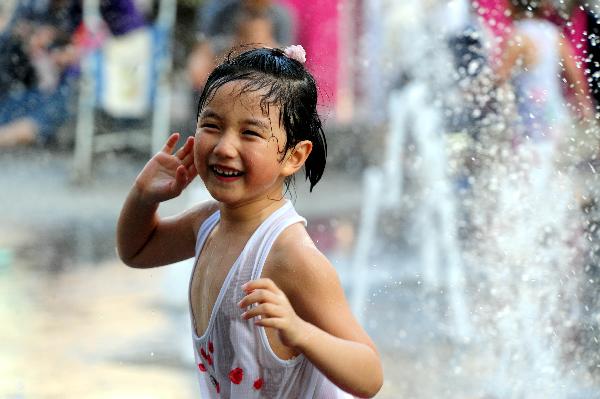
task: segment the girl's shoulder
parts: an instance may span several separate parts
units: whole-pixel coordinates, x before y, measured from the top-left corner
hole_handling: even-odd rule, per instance
[[[279,236],[267,258],[261,277],[271,279],[280,290],[285,294],[297,315],[304,320],[338,337],[351,337],[360,328],[353,319],[337,271],[321,251],[316,246],[301,223],[297,223],[289,227]]]
[[[218,210],[218,202],[213,200],[206,200],[195,205],[188,209],[185,213],[185,217],[191,225],[195,235],[197,236],[199,230],[202,224],[214,213]]]
[[[296,282],[310,283],[315,276],[337,278],[337,273],[327,258],[317,247],[309,235],[306,229],[302,223],[297,223],[290,226],[283,231],[275,241],[267,258],[264,266],[262,276],[273,279],[279,287],[286,291],[286,286],[291,289],[290,285],[296,285]]]
[[[308,233],[303,223],[299,223],[292,224],[283,230],[274,242],[269,256],[271,256],[275,259],[286,259],[292,256],[299,255],[306,251],[311,252],[318,250],[314,242]]]

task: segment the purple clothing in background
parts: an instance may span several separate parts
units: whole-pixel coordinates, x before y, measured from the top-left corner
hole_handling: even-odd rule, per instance
[[[140,27],[144,26],[146,22],[135,6],[132,0],[101,0],[100,5],[100,11],[103,18],[113,35],[121,35]]]
[[[52,25],[69,35],[73,34],[81,23],[83,18],[83,13],[82,9],[84,0],[68,0],[60,2],[49,2],[45,3],[37,0],[22,0],[18,5],[12,18],[8,29],[9,31],[15,22],[24,19]],[[143,16],[137,9],[133,0],[100,0],[99,12],[109,29],[113,35],[121,35],[140,27],[144,26],[146,22]]]
[[[39,89],[36,80],[29,81],[30,76],[9,75],[0,77],[0,126],[22,118],[34,119],[38,127],[37,141],[43,145],[51,141],[60,127],[70,116],[69,102],[78,73],[77,66],[72,66],[61,71],[59,84],[54,91],[47,92]],[[0,65],[0,73],[19,71],[31,64],[28,54],[16,52],[26,45],[21,38],[13,34],[13,29],[21,21],[28,21],[34,25],[46,24],[55,27],[61,34],[63,40],[50,45],[65,45],[81,27],[83,18],[82,5],[84,0],[45,1],[41,0],[21,0],[18,4],[5,32],[0,32]],[[143,16],[136,8],[133,0],[100,0],[99,12],[111,33],[116,36],[125,34],[146,24]],[[30,66],[31,73],[36,73]]]

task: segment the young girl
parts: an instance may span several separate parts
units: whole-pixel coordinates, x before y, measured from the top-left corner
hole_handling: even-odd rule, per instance
[[[293,206],[284,196],[284,188],[303,165],[312,189],[322,176],[325,164],[326,144],[316,107],[317,93],[314,80],[304,67],[305,53],[299,45],[285,50],[260,48],[229,57],[211,73],[199,100],[196,136],[174,152],[179,135],[173,134],[160,152],[149,161],[137,178],[124,205],[117,227],[117,244],[120,257],[128,265],[140,268],[160,266],[195,256],[196,261],[190,282],[189,294],[193,341],[202,398],[342,398],[350,396],[373,397],[382,385],[382,367],[374,344],[352,315],[334,268],[315,246],[305,229],[306,220],[297,214]],[[157,212],[159,203],[178,196],[198,174],[215,201],[201,203],[174,217],[160,218]]]

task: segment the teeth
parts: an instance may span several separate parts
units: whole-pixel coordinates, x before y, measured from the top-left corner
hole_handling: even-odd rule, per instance
[[[241,175],[241,172],[235,171],[226,171],[221,169],[217,167],[213,167],[214,171],[218,173],[219,174],[230,177],[234,176],[238,176]]]

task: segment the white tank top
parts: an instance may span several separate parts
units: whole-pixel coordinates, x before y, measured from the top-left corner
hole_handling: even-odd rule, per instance
[[[264,263],[273,244],[283,230],[293,224],[301,222],[306,225],[306,220],[297,214],[291,202],[286,200],[286,204],[274,212],[256,229],[226,276],[211,313],[207,328],[202,336],[197,336],[190,301],[190,309],[194,351],[202,398],[233,398],[324,399],[353,398],[330,381],[302,355],[289,360],[283,360],[277,357],[270,347],[264,328],[254,325],[253,320],[242,320],[241,315],[242,311],[237,304],[245,295],[241,287],[246,282],[260,277]],[[199,230],[196,245],[196,265],[205,241],[221,217],[218,210],[202,224]]]

